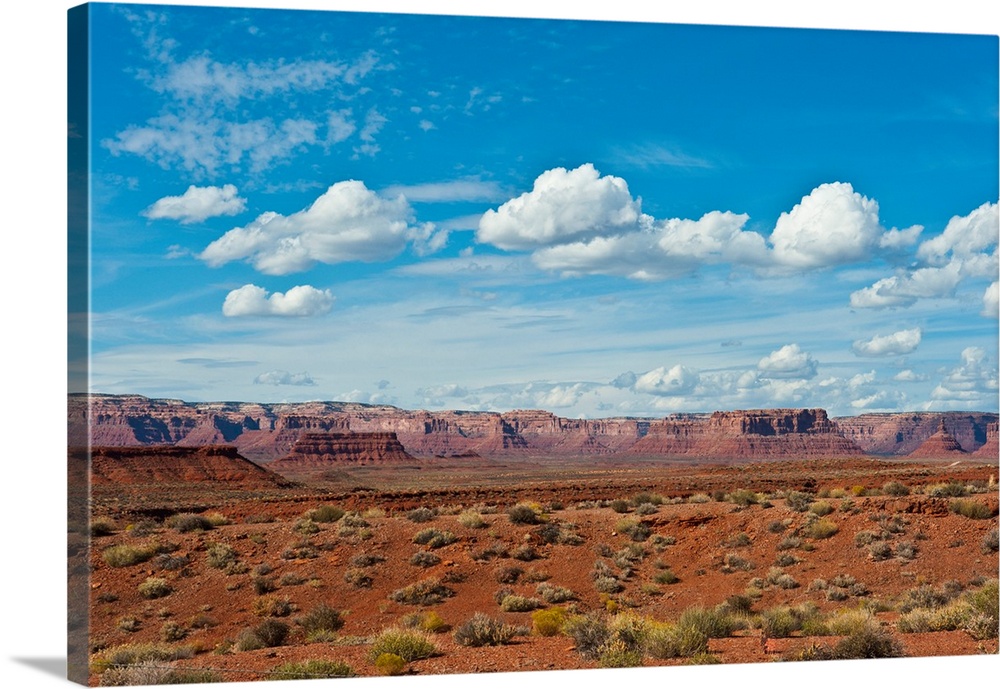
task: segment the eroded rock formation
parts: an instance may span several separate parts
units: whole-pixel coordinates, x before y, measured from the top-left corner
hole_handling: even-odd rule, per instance
[[[326,468],[346,464],[351,465],[382,464],[404,462],[412,462],[416,459],[407,453],[395,434],[391,432],[356,433],[350,432],[306,432],[299,436],[290,453],[286,456],[271,463],[269,467],[277,471],[292,471],[306,469]]]
[[[257,465],[240,455],[236,447],[215,445],[191,447],[155,445],[142,447],[91,447],[91,475],[94,485],[111,484],[117,485],[194,483],[213,482],[243,489],[262,488],[288,485],[288,481],[279,475]],[[71,461],[85,465],[86,449],[78,449],[71,454]]]
[[[987,426],[997,423],[997,414],[948,412],[942,413],[868,414],[831,420],[823,409],[769,409],[674,415],[660,419],[627,418],[567,419],[541,410],[518,410],[502,413],[491,412],[406,410],[386,405],[328,402],[258,404],[233,402],[197,403],[132,396],[93,395],[90,399],[90,431],[94,445],[137,446],[160,444],[195,446],[223,443],[236,446],[243,457],[263,464],[291,454],[299,438],[306,433],[394,433],[408,454],[415,457],[592,456],[660,456],[705,459],[882,455],[905,455],[917,449],[943,425],[965,453],[972,453],[987,444]],[[83,418],[87,397],[70,397],[70,419]]]

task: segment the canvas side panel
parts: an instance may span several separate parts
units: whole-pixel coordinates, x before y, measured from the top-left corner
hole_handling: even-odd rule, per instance
[[[68,9],[67,22],[68,137],[67,146],[68,313],[68,369],[68,465],[67,544],[68,548],[67,609],[67,678],[78,683],[87,685],[88,675],[89,597],[89,560],[90,540],[89,517],[89,406],[87,397],[89,374],[89,276],[90,235],[89,74],[90,70],[89,5]]]

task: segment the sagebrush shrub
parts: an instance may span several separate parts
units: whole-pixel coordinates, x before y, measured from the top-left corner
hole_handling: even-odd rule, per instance
[[[419,507],[406,513],[406,518],[415,523],[424,523],[433,520],[436,516],[435,511],[425,507]]]
[[[343,662],[323,659],[315,659],[306,661],[283,663],[272,670],[268,679],[277,680],[293,680],[353,677],[355,674],[349,665]]]
[[[994,510],[981,501],[969,499],[955,499],[950,504],[950,510],[955,513],[974,520],[989,519],[994,516]]]
[[[344,625],[344,621],[342,613],[325,603],[320,603],[304,615],[298,618],[295,622],[308,634],[319,631],[335,632],[341,629]]]
[[[125,567],[141,563],[150,559],[156,554],[156,550],[154,546],[136,546],[125,544],[108,547],[102,551],[102,557],[107,564],[112,567]]]
[[[434,605],[440,603],[447,597],[453,596],[454,592],[435,578],[428,578],[397,590],[390,594],[390,599],[396,602],[412,605]]]
[[[486,522],[478,511],[468,510],[459,514],[457,518],[458,523],[467,528],[472,528],[474,529],[486,527]]]
[[[373,662],[382,654],[389,653],[399,656],[406,662],[427,658],[437,653],[437,647],[427,634],[417,631],[393,627],[382,631],[373,640],[369,654]]]
[[[212,521],[203,515],[191,513],[179,513],[172,516],[166,520],[166,526],[172,528],[181,533],[185,533],[199,531],[207,531],[213,529],[215,526]]]
[[[610,630],[606,617],[599,613],[590,613],[571,617],[564,623],[563,632],[573,640],[577,652],[585,658],[596,660],[599,656],[601,648],[610,636]]]
[[[481,613],[476,613],[474,616],[456,628],[453,635],[456,643],[463,646],[479,647],[484,646],[495,646],[505,644],[516,635],[517,629],[501,621]]]
[[[430,548],[434,549],[448,545],[456,541],[457,537],[452,532],[439,530],[434,528],[420,530],[411,540],[418,545],[425,545]]]
[[[426,568],[439,564],[441,562],[441,558],[435,554],[427,551],[419,551],[410,556],[409,563],[413,565]]]
[[[530,525],[537,524],[541,521],[539,513],[532,504],[524,503],[519,503],[509,508],[507,512],[509,520],[515,524],[528,524]]]
[[[501,609],[505,612],[526,612],[538,609],[544,606],[543,602],[538,599],[518,595],[514,595],[507,595],[501,600],[500,605]]]
[[[172,593],[172,589],[166,579],[153,577],[149,577],[142,583],[138,585],[137,589],[141,596],[148,599],[154,599],[164,597]]]
[[[302,517],[317,523],[331,523],[339,521],[345,515],[345,511],[338,507],[331,505],[324,505],[307,511]]]

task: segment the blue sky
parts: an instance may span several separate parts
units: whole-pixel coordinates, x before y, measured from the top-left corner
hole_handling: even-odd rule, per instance
[[[293,401],[335,399],[433,409],[545,408],[564,416],[662,415],[674,412],[770,406],[821,406],[838,415],[917,409],[997,410],[997,37],[929,34],[100,4],[92,6],[92,391],[201,400]]]

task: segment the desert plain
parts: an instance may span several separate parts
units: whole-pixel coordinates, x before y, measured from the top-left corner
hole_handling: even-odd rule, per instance
[[[414,412],[361,405],[198,405],[130,396],[70,400],[71,417],[86,418],[93,447],[69,451],[71,486],[90,486],[87,538],[71,539],[71,573],[86,581],[88,681],[92,686],[350,676],[472,673],[717,663],[806,662],[841,658],[997,654],[997,423],[996,414],[930,413],[828,419],[822,410],[745,410],[653,420],[574,421],[538,411],[506,413]]]

